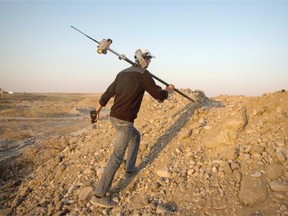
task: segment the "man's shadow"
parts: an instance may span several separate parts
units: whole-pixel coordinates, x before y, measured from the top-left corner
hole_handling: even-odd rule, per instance
[[[222,103],[217,101],[211,100],[211,99],[202,104],[196,103],[190,103],[186,104],[183,108],[173,115],[172,118],[174,118],[179,115],[178,119],[175,122],[170,128],[168,128],[164,134],[158,138],[154,145],[151,148],[151,150],[148,155],[145,156],[139,166],[138,165],[139,170],[137,174],[129,178],[125,178],[121,180],[118,184],[113,190],[115,193],[119,193],[119,192],[124,190],[143,169],[152,164],[159,155],[164,148],[169,144],[174,137],[178,135],[178,134],[188,121],[192,118],[195,111],[196,110],[204,106],[208,109],[212,107],[223,107]]]
[[[195,110],[203,106],[195,103],[188,103],[187,105],[183,107],[183,108],[173,115],[173,117],[180,115],[179,117],[172,126],[168,129],[166,131],[163,135],[159,137],[155,143],[151,148],[151,150],[143,159],[139,166],[138,165],[139,170],[137,174],[129,178],[125,178],[121,180],[118,184],[113,190],[116,193],[118,193],[126,188],[133,180],[137,175],[139,173],[145,168],[154,162],[161,152],[171,141],[179,132],[183,127],[192,117]]]

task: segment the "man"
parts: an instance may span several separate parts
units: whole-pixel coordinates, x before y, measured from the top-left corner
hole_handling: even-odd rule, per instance
[[[149,51],[145,49],[140,49],[135,52],[135,59],[136,65],[128,68],[118,73],[115,79],[100,98],[99,102],[99,106],[96,110],[96,116],[92,118],[92,122],[96,122],[103,107],[107,104],[111,97],[115,97],[114,102],[111,108],[110,117],[111,122],[116,130],[116,137],[113,152],[108,162],[104,172],[95,190],[95,194],[90,201],[92,204],[108,208],[115,207],[116,203],[106,197],[106,194],[109,190],[116,172],[123,161],[127,147],[128,149],[126,168],[126,177],[130,177],[138,171],[135,166],[140,142],[140,132],[133,126],[134,121],[137,117],[145,91],[146,91],[154,98],[161,102],[168,98],[168,94],[174,90],[174,86],[172,85],[167,86],[165,90],[156,85],[150,73],[146,70],[148,67],[153,57]]]

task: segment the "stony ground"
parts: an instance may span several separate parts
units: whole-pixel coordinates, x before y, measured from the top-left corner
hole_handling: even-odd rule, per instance
[[[94,189],[113,150],[114,130],[109,121],[103,116],[101,121],[94,125],[85,125],[75,132],[47,138],[41,149],[35,145],[29,146],[17,157],[12,160],[6,159],[1,162],[0,215],[113,215],[117,216],[136,215],[247,215],[251,216],[288,215],[288,93],[283,91],[265,94],[259,97],[231,96],[220,96],[208,99],[202,91],[183,90],[188,95],[198,100],[197,104],[191,103],[177,94],[171,95],[169,99],[163,103],[159,103],[146,94],[135,126],[141,131],[142,137],[137,164],[141,170],[137,175],[129,179],[124,178],[124,165],[117,171],[110,197],[119,204],[114,208],[109,210],[89,204]],[[52,150],[48,156],[44,154],[48,149]],[[82,99],[79,103],[85,104]]]

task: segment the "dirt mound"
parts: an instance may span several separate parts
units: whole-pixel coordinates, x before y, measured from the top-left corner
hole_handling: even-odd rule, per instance
[[[145,215],[288,215],[288,209],[288,100],[288,93],[284,91],[266,94],[260,97],[230,96],[221,96],[208,99],[202,91],[192,91],[188,89],[185,93],[197,100],[197,104],[191,103],[177,94],[171,95],[169,100],[159,103],[146,94],[135,125],[141,132],[142,137],[137,164],[141,171],[134,177],[130,179],[124,179],[124,166],[117,172],[111,193],[112,199],[119,203],[115,208],[108,210],[90,205],[89,200],[108,160],[112,151],[114,138],[114,130],[109,121],[100,121],[94,126],[88,126],[77,132],[52,141],[53,145],[62,146],[63,151],[59,151],[55,156],[42,164],[23,180],[19,182],[8,179],[2,179],[0,203],[2,209],[0,213],[10,215]],[[19,189],[12,194],[8,191],[14,187]],[[27,157],[34,157],[31,152],[26,152]]]

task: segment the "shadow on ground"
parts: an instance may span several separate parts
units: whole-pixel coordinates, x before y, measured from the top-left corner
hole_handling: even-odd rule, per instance
[[[200,108],[201,106],[202,105],[191,103],[190,103],[176,113],[173,117],[180,115],[179,117],[171,127],[161,136],[157,139],[156,143],[152,146],[151,150],[148,155],[145,156],[139,166],[139,170],[138,174],[140,172],[146,167],[153,163],[155,160],[159,155],[171,141],[179,132],[183,127],[192,117],[196,109]],[[127,178],[124,179],[120,182],[118,184],[114,189],[113,192],[118,193],[126,188],[133,180],[136,176],[136,175],[132,177],[127,179]]]
[[[179,116],[177,120],[175,122],[171,127],[167,129],[165,133],[157,139],[156,143],[153,145],[149,154],[144,157],[143,160],[139,166],[139,170],[139,174],[143,169],[152,164],[159,155],[171,141],[174,137],[178,135],[178,134],[188,121],[192,118],[195,111],[196,110],[200,108],[205,106],[208,109],[214,107],[223,107],[223,104],[218,101],[210,100],[205,103],[201,104],[195,103],[189,103],[176,113],[174,114],[173,118]],[[133,180],[137,175],[137,174],[129,178],[124,179],[118,183],[118,185],[112,190],[116,193],[118,193],[126,188]]]

